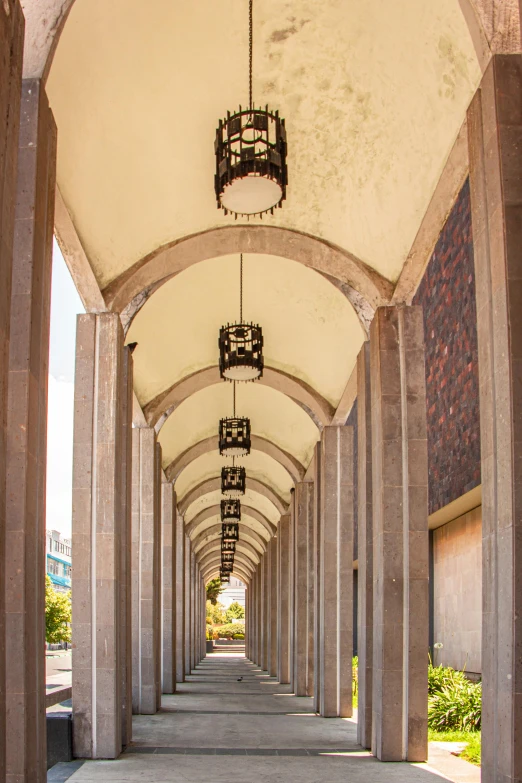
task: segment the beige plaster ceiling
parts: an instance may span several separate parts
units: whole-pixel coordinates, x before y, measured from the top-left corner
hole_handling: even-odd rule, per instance
[[[272,503],[266,498],[258,493],[247,488],[245,493],[241,498],[241,502],[242,506],[248,506],[256,508],[262,514],[273,524],[277,525],[280,515]],[[185,513],[185,523],[191,522],[198,513],[211,506],[219,505],[222,498],[221,490],[208,493],[199,498],[191,504]]]
[[[255,9],[254,97],[280,110],[288,125],[290,183],[285,207],[263,221],[314,234],[344,247],[391,279],[397,278],[481,74],[458,0],[401,0],[385,4],[380,0],[322,0],[256,0]],[[200,0],[195,4],[166,0],[76,0],[57,48],[47,85],[58,128],[58,183],[94,270],[102,287],[157,246],[209,227],[230,224],[231,219],[216,209],[213,187],[213,137],[218,118],[247,99],[247,3],[240,0]]]
[[[346,297],[320,274],[296,262],[273,256],[244,254],[244,319],[263,325],[265,364],[299,378],[312,387],[335,406],[339,401],[364,338],[358,317]],[[219,355],[217,344],[220,325],[239,319],[239,255],[201,262],[179,274],[154,293],[135,317],[127,337],[129,342],[138,342],[138,348],[134,354],[135,386],[140,402],[144,405],[177,381],[203,368],[217,364]]]

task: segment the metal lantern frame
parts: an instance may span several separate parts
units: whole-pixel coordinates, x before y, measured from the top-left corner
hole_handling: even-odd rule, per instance
[[[235,456],[245,456],[249,454],[251,450],[251,430],[250,419],[246,417],[229,417],[220,419],[219,428],[219,452],[221,456],[231,454]]]
[[[244,467],[240,466],[227,466],[222,468],[221,473],[221,492],[228,497],[235,498],[245,494],[246,488],[246,471]]]
[[[230,581],[230,572],[221,570],[220,568],[220,581],[223,583],[229,583]]]
[[[221,565],[221,571],[225,572],[232,573],[233,569],[233,562],[223,562],[222,560]]]
[[[234,561],[235,553],[233,552],[222,552],[221,556],[221,560],[222,564],[225,563],[233,563]]]
[[[230,382],[251,382],[262,377],[264,368],[263,349],[264,341],[261,327],[252,323],[234,323],[221,327],[218,341],[219,353],[219,363],[220,377]],[[247,373],[248,377],[241,377],[241,369]]]
[[[222,540],[221,541],[221,554],[228,552],[235,553],[236,549],[236,541]]]
[[[215,141],[216,172],[215,177],[215,190],[218,208],[222,208],[226,215],[230,213],[239,216],[273,214],[275,208],[280,208],[286,197],[286,189],[288,182],[287,159],[287,139],[285,121],[279,115],[278,111],[271,112],[266,104],[265,109],[252,107],[252,102],[249,108],[244,109],[240,106],[238,111],[232,114],[228,111],[225,120],[219,120]],[[222,200],[226,188],[238,180],[252,177],[262,177],[273,181],[279,185],[281,196],[278,202],[266,209],[256,212],[240,212],[224,206]]]
[[[226,522],[222,524],[222,542],[235,542],[239,541],[239,523],[235,522]]]

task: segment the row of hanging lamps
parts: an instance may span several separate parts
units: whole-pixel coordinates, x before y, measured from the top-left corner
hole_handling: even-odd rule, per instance
[[[285,121],[279,117],[278,111],[269,111],[267,104],[264,109],[254,106],[253,91],[253,0],[249,0],[249,106],[234,113],[227,112],[226,118],[219,121],[215,141],[216,170],[215,177],[215,190],[218,208],[238,216],[261,215],[281,206],[286,197],[287,178],[287,147]]]

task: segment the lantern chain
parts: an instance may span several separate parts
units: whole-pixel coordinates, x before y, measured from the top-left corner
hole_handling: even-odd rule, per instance
[[[249,0],[249,99],[250,109],[253,110],[253,86],[252,88],[253,80],[253,8],[253,0]]]
[[[239,321],[241,325],[243,322],[243,255],[241,252],[240,257],[240,316]]]

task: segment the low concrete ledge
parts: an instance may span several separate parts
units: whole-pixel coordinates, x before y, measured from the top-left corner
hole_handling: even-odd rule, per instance
[[[68,687],[63,687],[46,694],[46,708],[48,708],[55,705],[72,698],[72,686],[66,686]]]

